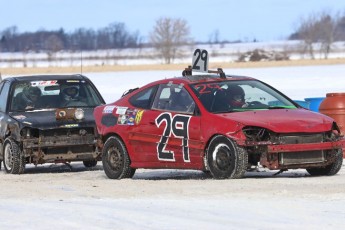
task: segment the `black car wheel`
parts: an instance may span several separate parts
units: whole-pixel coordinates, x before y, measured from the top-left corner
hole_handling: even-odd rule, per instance
[[[95,167],[97,164],[97,160],[90,160],[86,161],[83,161],[84,166],[88,168],[93,167]]]
[[[325,167],[321,168],[312,168],[306,169],[309,174],[313,176],[330,176],[334,175],[338,173],[342,166],[343,160],[343,156],[342,149],[338,149],[335,154],[335,161],[329,165]]]
[[[135,174],[135,169],[130,167],[130,159],[127,152],[126,148],[124,144],[118,137],[113,136],[108,138],[104,145],[102,152],[102,158],[103,168],[106,175],[111,179],[115,179],[130,178]]]
[[[241,148],[235,143],[230,139],[223,136],[215,136],[210,142],[209,146],[207,150],[207,161],[210,172],[214,178],[219,179],[232,178],[230,179],[242,178],[247,168],[248,162],[248,155],[246,151],[242,148]]]
[[[17,142],[10,138],[7,138],[4,143],[4,147],[3,152],[4,156],[3,157],[5,171],[8,173],[15,174],[20,174],[24,172],[25,166],[25,160],[24,155],[19,146]]]

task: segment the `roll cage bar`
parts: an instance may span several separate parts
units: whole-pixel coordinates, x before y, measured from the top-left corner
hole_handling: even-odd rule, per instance
[[[217,70],[208,70],[207,73],[213,73],[218,74],[221,76],[219,77],[225,79],[226,77],[226,76],[223,70],[221,69],[223,68],[217,68]],[[186,69],[182,71],[182,75],[185,77],[188,76],[192,76],[192,66],[187,66],[189,67],[185,68]]]

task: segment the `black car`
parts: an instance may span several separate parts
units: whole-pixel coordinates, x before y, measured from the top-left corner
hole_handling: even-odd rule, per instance
[[[35,76],[9,77],[1,81],[0,86],[0,165],[2,160],[4,163],[4,168],[7,173],[20,174],[24,172],[26,164],[63,163],[68,163],[72,161],[82,161],[86,167],[94,167],[101,158],[101,154],[96,146],[97,140],[97,133],[93,116],[93,111],[96,106],[106,103],[92,82],[86,77],[82,75],[37,75]]]

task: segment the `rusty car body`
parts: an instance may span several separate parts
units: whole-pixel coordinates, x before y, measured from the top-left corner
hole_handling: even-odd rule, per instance
[[[100,153],[96,145],[97,139],[97,134],[93,114],[93,110],[97,106],[105,103],[102,97],[92,82],[86,77],[82,75],[37,75],[33,76],[9,77],[4,79],[0,84],[0,96],[1,100],[0,111],[0,162],[3,161],[6,173],[19,174],[24,173],[26,164],[63,163],[68,163],[72,161],[82,161],[86,167],[90,167],[95,166],[100,158]],[[76,97],[67,102],[62,99],[62,88],[74,87],[73,90],[77,90]],[[32,88],[38,93],[38,98],[35,106],[33,101],[29,100],[27,95]],[[24,106],[22,104],[32,102]]]

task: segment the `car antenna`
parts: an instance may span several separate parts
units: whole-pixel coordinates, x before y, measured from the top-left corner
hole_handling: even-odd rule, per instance
[[[83,68],[82,70],[83,66],[83,61],[82,50],[80,51],[81,63],[81,76],[83,73]]]

